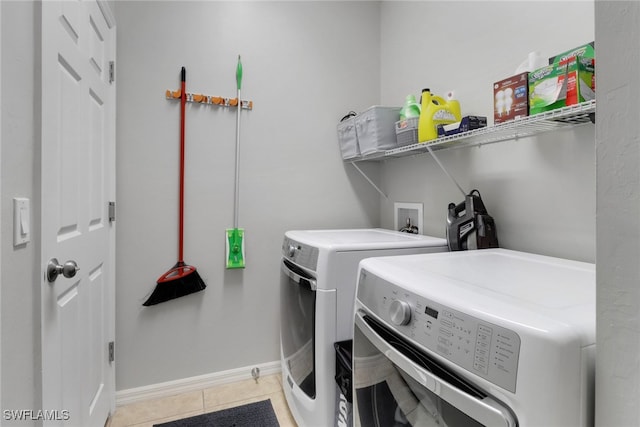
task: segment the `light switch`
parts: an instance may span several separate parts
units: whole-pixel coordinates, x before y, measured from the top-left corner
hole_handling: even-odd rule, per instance
[[[27,198],[13,198],[14,218],[14,246],[22,245],[28,243],[30,240],[30,200]]]

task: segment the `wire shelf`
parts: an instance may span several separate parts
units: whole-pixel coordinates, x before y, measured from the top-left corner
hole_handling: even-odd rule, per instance
[[[434,151],[456,148],[479,146],[507,140],[511,140],[536,135],[550,131],[574,127],[592,122],[591,117],[595,110],[595,100],[574,105],[503,123],[450,136],[442,137],[426,143],[418,143],[392,149],[368,157],[364,157],[357,160],[378,161],[394,157],[403,157],[428,152],[427,146]]]

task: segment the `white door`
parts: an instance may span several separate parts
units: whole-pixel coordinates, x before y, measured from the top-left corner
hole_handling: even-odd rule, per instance
[[[108,204],[115,194],[115,85],[110,78],[110,63],[115,57],[115,27],[108,6],[95,0],[54,1],[44,0],[42,4],[42,79],[41,226],[42,233],[41,256],[43,274],[41,298],[42,308],[42,397],[44,425],[102,426],[115,405],[114,366],[109,357],[109,344],[114,338],[114,303],[115,273],[114,262],[115,222],[110,222]],[[76,262],[79,269],[73,278],[61,273],[54,279],[47,277],[47,265],[54,257],[61,266],[68,261]]]

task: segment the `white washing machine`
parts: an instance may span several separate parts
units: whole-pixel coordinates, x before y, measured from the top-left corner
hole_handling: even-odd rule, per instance
[[[471,427],[478,426],[593,426],[595,359],[595,266],[590,264],[500,249],[482,250],[390,258],[370,258],[360,263],[355,309],[355,331],[353,343],[354,409],[356,425],[434,426],[438,425]]]
[[[381,229],[352,229],[347,230],[314,230],[286,232],[282,247],[281,274],[281,355],[283,386],[288,405],[296,421],[301,427],[314,426],[322,427],[333,426],[336,413],[335,356],[334,343],[353,338],[353,309],[358,263],[366,257],[400,255],[448,251],[446,239],[397,232]]]

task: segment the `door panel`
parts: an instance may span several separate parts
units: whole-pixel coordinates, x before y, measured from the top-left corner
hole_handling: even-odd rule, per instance
[[[103,273],[103,263],[101,263],[89,271],[88,278],[89,282],[88,291],[88,299],[87,303],[92,314],[89,318],[90,323],[88,329],[88,359],[92,361],[100,361],[108,350],[106,346],[107,338],[105,335],[104,325],[106,321],[105,316],[105,276]],[[88,374],[86,378],[87,383],[86,387],[90,401],[89,406],[89,413],[95,411],[96,406],[103,396],[105,381],[105,365],[101,363],[91,363],[89,367]]]
[[[104,216],[105,212],[103,204],[106,195],[104,194],[105,166],[105,153],[104,142],[105,134],[104,127],[105,113],[104,102],[100,96],[92,90],[90,90],[89,111],[89,159],[90,169],[88,172],[90,209],[88,226],[90,231],[94,231],[104,226]]]
[[[82,150],[81,142],[83,121],[79,119],[82,113],[82,90],[81,79],[78,69],[78,59],[58,54],[58,65],[59,96],[57,101],[53,101],[59,115],[59,126],[55,135],[55,139],[47,139],[47,144],[52,144],[51,149],[55,151],[57,155],[50,166],[54,174],[58,177],[57,184],[50,189],[59,201],[58,205],[59,215],[57,226],[57,238],[59,242],[78,236],[80,232],[80,226],[78,222],[80,211],[78,204],[80,198],[79,191],[79,155]]]
[[[62,354],[66,351],[72,352],[78,354],[82,351],[80,338],[81,332],[81,303],[79,295],[80,280],[70,286],[57,297],[58,315],[60,319],[60,346],[57,350]],[[81,401],[70,397],[69,391],[80,389],[82,380],[81,375],[82,374],[73,358],[62,357],[61,361],[62,373],[59,388],[59,392],[61,396],[60,407],[54,407],[54,409],[67,409],[71,415],[81,413]],[[51,408],[45,406],[46,410]]]
[[[89,30],[90,46],[90,61],[94,70],[98,76],[102,76],[103,71],[105,68],[105,62],[104,39],[102,35],[105,29],[104,22],[103,20],[98,19],[97,23],[94,21],[93,16],[90,16],[90,26]]]

